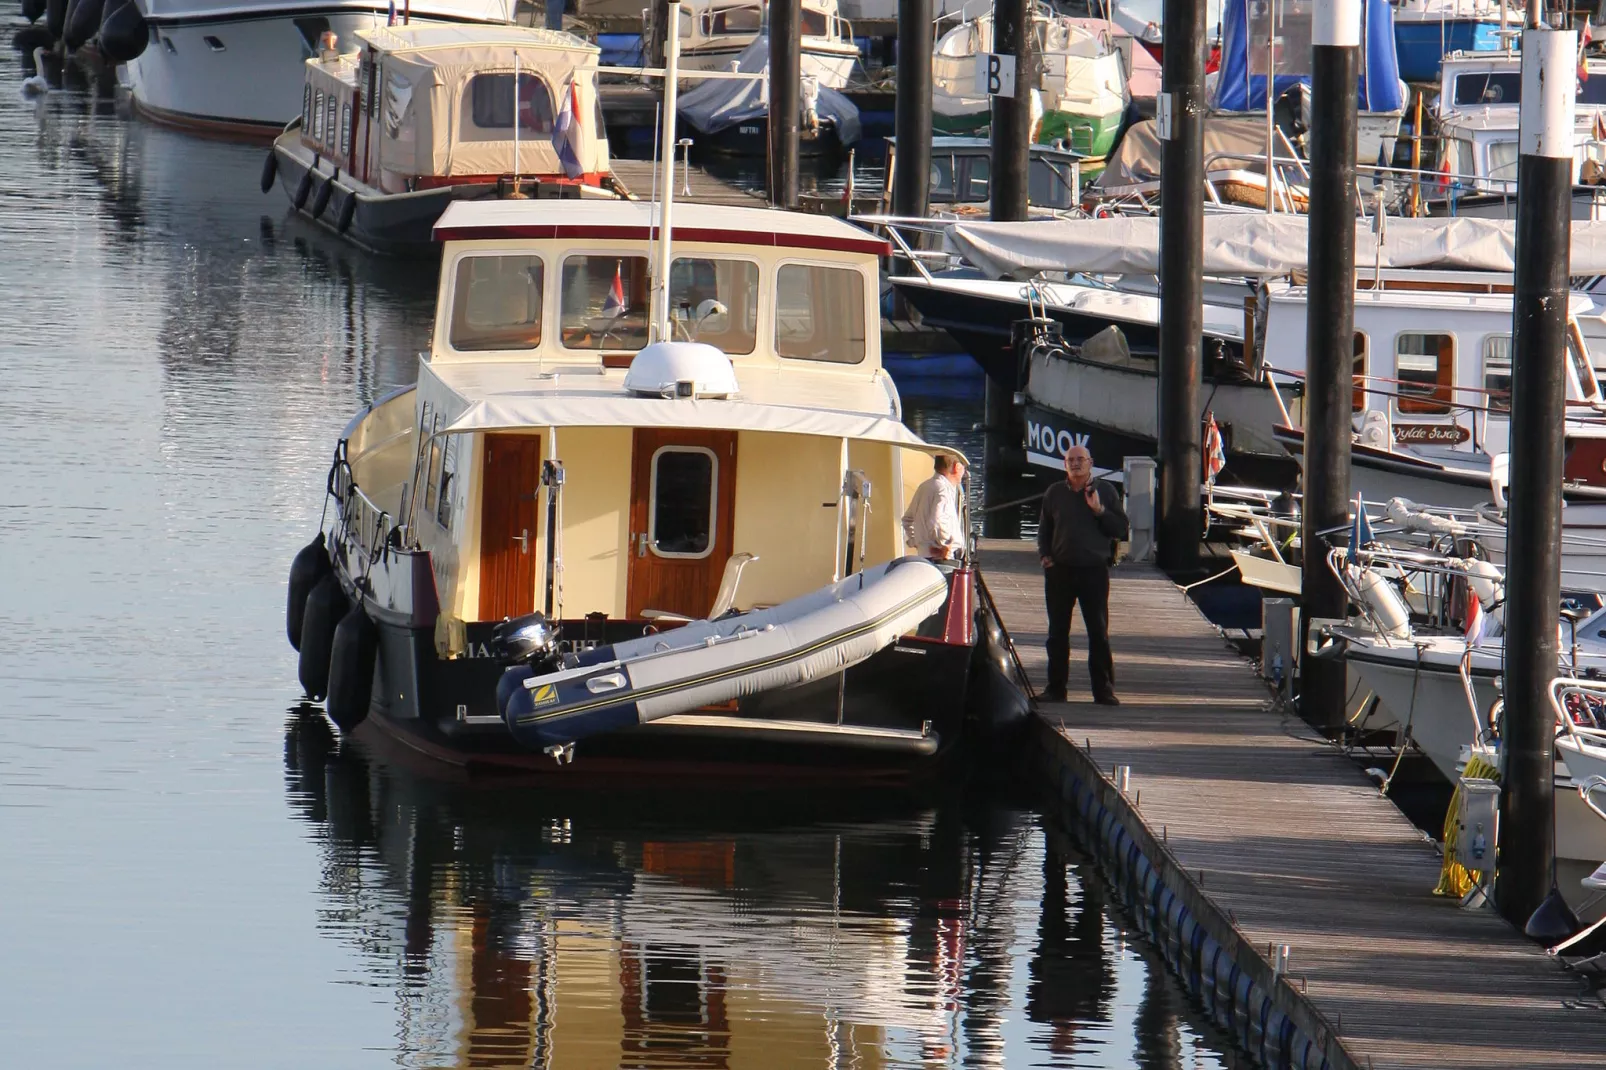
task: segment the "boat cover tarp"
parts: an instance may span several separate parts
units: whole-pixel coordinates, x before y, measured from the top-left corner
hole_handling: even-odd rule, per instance
[[[1266,125],[1263,117],[1208,115],[1204,118],[1203,146],[1204,158],[1221,157],[1207,165],[1213,171],[1221,167],[1240,171],[1263,172],[1266,149]],[[1156,120],[1148,119],[1134,124],[1129,128],[1093,185],[1105,189],[1159,180],[1161,165],[1161,146]],[[1287,151],[1279,144],[1279,153]]]
[[[597,124],[597,48],[569,34],[531,27],[417,26],[363,29],[356,35],[380,54],[380,106],[367,139],[378,151],[377,164],[387,191],[402,188],[387,176],[477,176],[519,173],[526,175],[562,174],[564,170],[552,142],[552,126],[573,80],[579,88],[580,160],[585,172],[608,172],[608,144]],[[474,86],[476,76],[502,75],[509,95],[504,107],[486,97],[490,81]],[[516,150],[512,134],[514,66],[521,73],[520,100],[521,132]],[[477,107],[497,114],[505,110],[507,126],[483,128],[475,123]]]
[[[1159,272],[1159,219],[1155,217],[1118,217],[1106,219],[959,224],[945,231],[945,246],[992,278],[1024,278],[1045,271],[1151,275]],[[1407,268],[1513,272],[1516,225],[1510,219],[1462,218],[1387,218],[1380,244],[1369,220],[1357,219],[1355,258],[1358,267]],[[1276,276],[1308,270],[1306,216],[1287,214],[1223,214],[1204,217],[1204,274],[1227,276]],[[1606,222],[1573,222],[1570,274],[1577,276],[1606,274]]]
[[[901,422],[889,416],[733,400],[641,398],[617,393],[597,394],[555,393],[472,401],[445,430],[450,433],[555,427],[597,426],[667,427],[764,431],[883,442],[927,451],[927,445]]]
[[[678,97],[677,111],[679,116],[700,133],[711,136],[743,122],[766,117],[768,110],[768,77],[760,79],[703,79]],[[861,127],[858,109],[845,95],[823,84],[827,71],[806,53],[801,56],[801,74],[818,79],[818,100],[816,110],[820,120],[834,122],[839,143],[844,146],[854,145],[860,139]],[[767,74],[769,62],[769,44],[767,36],[759,36],[735,60],[735,70],[742,73]]]
[[[1272,5],[1245,0],[1225,0],[1222,9],[1222,56],[1211,106],[1223,112],[1265,111],[1267,42]],[[1363,6],[1361,69],[1357,88],[1358,108],[1366,112],[1396,112],[1405,106],[1405,89],[1399,78],[1392,10],[1388,0],[1366,0]],[[1326,0],[1285,0],[1275,7],[1278,22],[1273,95],[1274,99],[1297,83],[1309,84],[1312,64],[1311,19],[1315,4]]]

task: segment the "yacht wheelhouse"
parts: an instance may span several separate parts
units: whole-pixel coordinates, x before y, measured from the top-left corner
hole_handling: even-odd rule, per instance
[[[683,0],[681,7],[681,67],[686,70],[724,71],[758,38],[768,33],[768,0]],[[860,58],[850,22],[840,16],[837,0],[804,0],[799,11],[801,48],[805,71],[819,78],[821,86],[839,90],[847,85]],[[658,9],[649,5],[646,11],[644,39],[652,37],[651,21]]]

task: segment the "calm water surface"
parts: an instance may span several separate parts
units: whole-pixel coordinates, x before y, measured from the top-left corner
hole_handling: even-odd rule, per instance
[[[127,121],[83,87],[53,94],[41,109],[20,100],[16,64],[6,56],[0,81],[0,660],[0,1064],[22,1067],[636,1067],[928,1066],[1215,1067],[1227,1065],[1168,980],[1130,943],[1079,860],[1054,854],[1034,814],[996,799],[797,799],[537,793],[515,785],[449,784],[357,744],[337,745],[317,712],[302,710],[282,623],[285,565],[318,525],[322,476],[338,430],[361,403],[412,377],[431,313],[435,268],[375,263],[286,219],[282,195],[257,193],[262,149],[204,142]],[[954,431],[973,449],[974,406],[947,401],[913,417],[933,438]]]

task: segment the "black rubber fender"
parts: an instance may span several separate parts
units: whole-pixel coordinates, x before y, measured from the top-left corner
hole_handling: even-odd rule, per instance
[[[299,651],[302,638],[304,616],[309,595],[318,582],[333,571],[322,531],[298,552],[292,562],[287,587],[286,626],[288,639],[292,647]]]
[[[331,571],[315,585],[308,597],[303,620],[298,665],[298,676],[306,694],[312,701],[320,701],[328,695],[330,662],[335,629],[351,608],[335,574]]]
[[[306,204],[312,188],[313,180],[312,172],[309,170],[303,174],[292,199],[293,208],[300,211]]]
[[[24,57],[24,73],[31,73],[45,74],[42,70],[34,71],[35,49],[43,49],[48,53],[55,43],[43,25],[33,24],[19,27],[12,38],[12,48]]]
[[[355,211],[357,207],[357,194],[342,187],[342,191],[345,195],[337,220],[337,228],[339,233],[344,234],[348,231],[354,219]]]
[[[33,23],[45,15],[47,6],[45,0],[21,0],[21,13],[27,22]]]
[[[45,24],[53,40],[59,40],[64,34],[67,14],[68,0],[47,0],[45,15]]]
[[[328,694],[325,707],[331,721],[344,732],[350,732],[367,717],[371,703],[374,672],[377,660],[379,637],[377,627],[360,606],[347,613],[335,630],[331,649]]]
[[[63,37],[66,48],[70,51],[75,51],[89,42],[99,31],[104,12],[105,0],[71,0],[67,13]]]
[[[323,181],[313,199],[310,211],[312,218],[317,219],[321,217],[329,204],[333,191],[334,183],[333,178]]]
[[[266,194],[271,191],[276,180],[278,167],[276,153],[273,149],[266,154],[261,171],[260,181],[259,185],[262,193]]]
[[[121,64],[130,62],[142,55],[150,40],[150,31],[146,21],[133,0],[106,0],[99,32],[99,48],[104,58],[111,63]]]

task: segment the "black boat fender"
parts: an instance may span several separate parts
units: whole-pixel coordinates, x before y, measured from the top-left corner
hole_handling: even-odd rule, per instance
[[[328,694],[325,708],[330,718],[341,731],[349,732],[362,722],[369,712],[379,639],[377,628],[359,605],[346,615],[335,628],[330,657]]]
[[[276,152],[270,149],[266,155],[261,171],[260,184],[261,193],[268,194],[272,189],[276,179],[278,166]]]
[[[357,203],[357,193],[341,186],[341,191],[346,197],[341,206],[337,221],[337,229],[340,234],[345,234],[349,229],[353,221]]]
[[[63,38],[66,48],[70,51],[74,51],[86,44],[99,32],[104,12],[104,0],[71,0],[67,13]]]
[[[24,71],[27,72],[34,64],[36,49],[50,50],[54,42],[44,25],[34,24],[19,27],[12,38],[12,48],[24,57]],[[32,72],[43,76],[43,70],[36,70]]]
[[[322,531],[298,552],[292,562],[287,588],[286,625],[290,645],[299,652],[303,633],[304,616],[309,595],[318,582],[333,570]]]
[[[298,664],[298,676],[306,694],[312,701],[320,701],[328,695],[330,661],[335,630],[351,608],[336,575],[331,571],[314,586],[308,597],[303,621]]]
[[[47,0],[45,15],[45,24],[53,40],[58,40],[64,35],[69,0]]]
[[[313,183],[312,171],[310,169],[303,174],[292,199],[293,207],[299,211],[306,205]]]
[[[34,23],[46,13],[46,0],[21,0],[21,13],[27,22]]]
[[[149,26],[133,0],[106,0],[99,31],[100,51],[109,62],[119,64],[129,63],[143,54],[150,40]]]
[[[310,211],[312,218],[317,219],[321,217],[326,209],[331,198],[334,186],[334,180],[332,177],[322,182],[313,200]]]

